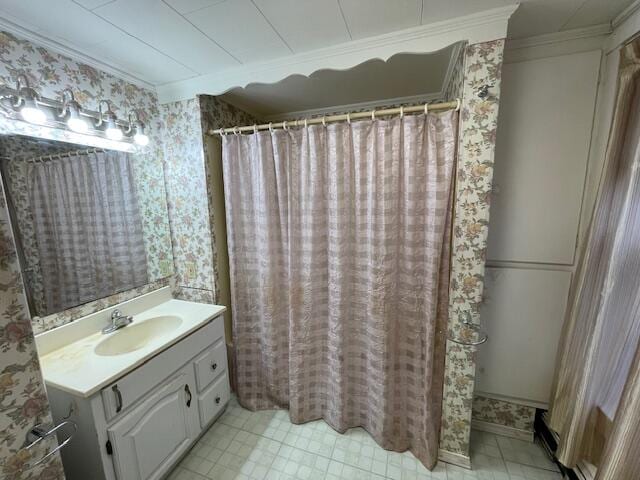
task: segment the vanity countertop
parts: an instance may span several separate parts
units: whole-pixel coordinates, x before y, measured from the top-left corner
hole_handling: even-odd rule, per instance
[[[104,334],[99,330],[85,333],[90,334],[54,349],[45,348],[40,360],[44,378],[46,384],[80,397],[89,397],[104,387],[123,376],[203,326],[226,310],[225,306],[198,303],[172,299],[165,301],[133,315],[133,323],[111,334]],[[132,328],[154,318],[176,316],[182,320],[178,326],[171,330],[156,336],[133,351],[106,356],[96,353],[96,347],[111,336],[126,334],[127,328]],[[45,337],[50,332],[46,332],[39,337]],[[116,306],[109,309],[120,308]]]

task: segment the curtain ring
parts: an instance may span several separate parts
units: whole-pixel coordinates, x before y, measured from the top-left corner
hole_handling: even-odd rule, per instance
[[[322,123],[325,128],[326,126],[326,118],[324,115],[322,118]]]
[[[233,133],[234,135],[238,135],[239,134],[238,129],[237,125],[236,127],[235,125],[233,128]]]
[[[283,130],[287,131],[288,129],[287,125],[287,121],[283,121],[282,124],[282,126]]]
[[[274,130],[273,128],[273,124],[271,121],[269,124],[269,129],[272,134]]]
[[[426,115],[428,114],[429,108],[428,103],[425,103],[424,108],[424,114]]]
[[[306,117],[304,120],[304,125],[305,129],[308,128],[308,121]]]
[[[253,127],[254,134],[257,134],[258,132],[257,124],[254,124]]]
[[[404,108],[402,105],[400,108],[400,118],[403,118],[404,116]]]
[[[455,111],[459,111],[461,106],[461,102],[459,98],[457,98],[456,101],[457,105],[456,106]]]
[[[375,112],[376,114],[375,110],[372,110],[371,113],[371,119],[374,120],[375,120]]]
[[[346,114],[347,118],[347,123],[350,124],[351,124],[351,122],[350,113],[348,113]]]

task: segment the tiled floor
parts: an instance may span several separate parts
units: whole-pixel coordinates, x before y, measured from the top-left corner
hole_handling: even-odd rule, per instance
[[[240,407],[233,398],[225,413],[200,440],[170,476],[170,480],[291,480],[295,479],[310,480],[421,480],[430,479],[453,480],[554,480],[563,478],[539,445],[481,432],[473,432],[471,449],[474,471],[467,470],[440,462],[433,471],[429,471],[408,452],[400,453],[386,451],[377,445],[363,429],[353,429],[344,434],[337,433],[321,420],[301,425],[291,424],[285,411],[250,412]]]

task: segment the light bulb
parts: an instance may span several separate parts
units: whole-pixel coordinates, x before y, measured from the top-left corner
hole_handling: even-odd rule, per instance
[[[70,117],[67,121],[68,127],[73,131],[80,133],[86,133],[90,127],[87,122],[81,118],[77,117]]]
[[[45,112],[39,109],[37,105],[33,99],[25,99],[24,104],[20,109],[20,114],[24,120],[30,123],[40,124],[46,122],[46,116]]]
[[[69,117],[66,122],[69,128],[73,131],[80,133],[85,133],[88,131],[89,127],[88,123],[82,118],[80,114],[80,110],[78,104],[72,101],[68,107],[69,111]]]
[[[142,133],[136,133],[134,136],[134,141],[139,145],[144,146],[148,145],[149,141],[149,137],[146,134]]]
[[[110,125],[106,128],[105,133],[105,134],[109,139],[118,141],[122,139],[123,133],[121,129],[114,124],[115,125]]]

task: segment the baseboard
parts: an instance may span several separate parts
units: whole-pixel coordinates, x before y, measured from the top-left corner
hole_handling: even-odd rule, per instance
[[[471,460],[469,456],[440,449],[438,455],[438,460],[467,469],[471,469]]]
[[[534,438],[534,432],[511,427],[478,420],[472,420],[471,428],[477,430],[495,434],[526,441],[533,442]]]

